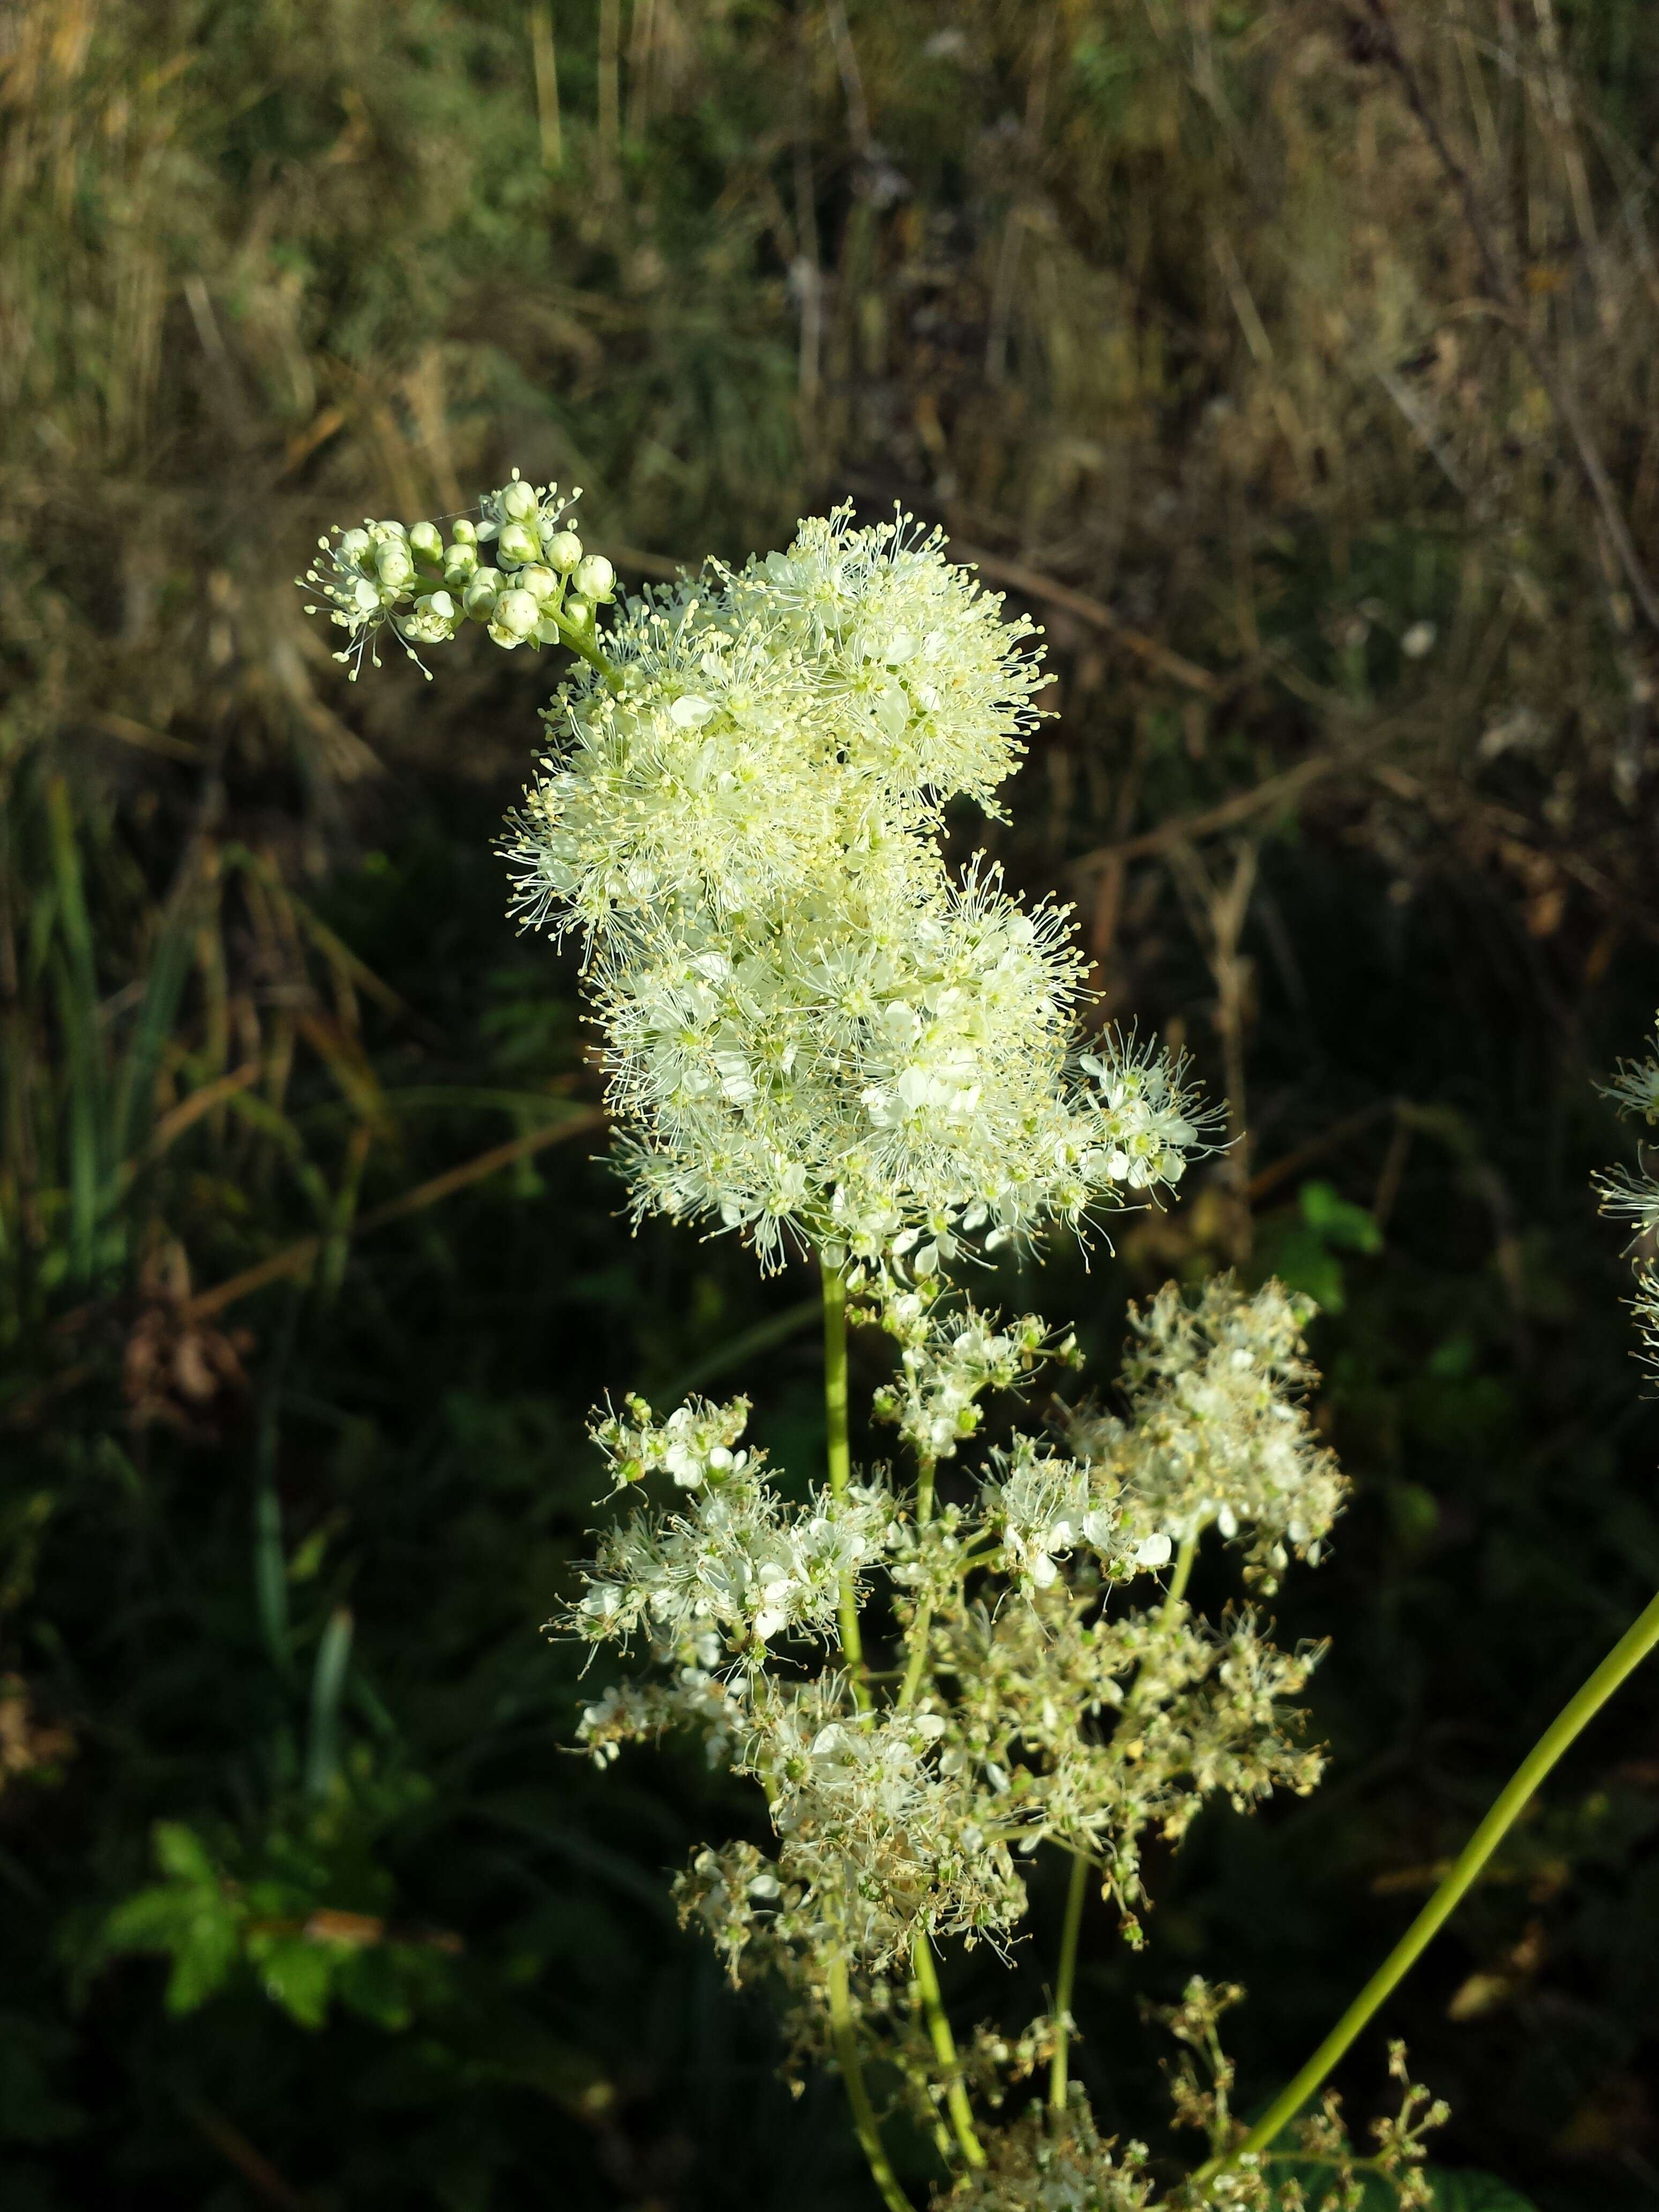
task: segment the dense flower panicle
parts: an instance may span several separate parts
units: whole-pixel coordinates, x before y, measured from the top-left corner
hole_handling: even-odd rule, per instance
[[[1014,649],[1037,632],[1028,618],[1004,619],[1000,596],[980,591],[969,570],[946,560],[942,532],[921,532],[907,516],[872,528],[854,529],[849,506],[803,522],[789,550],[750,560],[738,574],[724,572],[734,618],[755,612],[822,667],[848,744],[847,763],[855,776],[874,778],[892,796],[933,808],[952,795],[966,795],[985,806],[1017,765],[1036,718],[1030,699],[1044,680],[1037,660]]]
[[[377,522],[336,536],[306,579],[346,635],[353,671],[387,625],[412,652],[476,619],[500,645],[562,642],[580,657],[545,715],[551,746],[506,839],[517,908],[527,925],[579,937],[605,1042],[618,1152],[636,1206],[738,1231],[772,1267],[793,1247],[925,1278],[977,1239],[988,1249],[1172,1186],[1206,1137],[1179,1064],[1107,1037],[1078,1049],[1082,963],[1066,910],[1024,907],[981,863],[953,879],[938,847],[943,806],[959,797],[988,808],[1023,753],[1042,676],[1029,619],[1005,619],[1001,604],[908,518],[859,529],[848,507],[803,523],[789,549],[628,599],[600,640],[594,609],[614,595],[609,563],[582,551],[567,498],[515,478],[450,528]]]
[[[1316,1379],[1301,1333],[1314,1308],[1273,1281],[1251,1296],[1225,1275],[1206,1283],[1196,1304],[1188,1304],[1176,1285],[1167,1285],[1144,1311],[1131,1312],[1135,1339],[1122,1370],[1133,1417],[1088,1416],[1074,1421],[1070,1443],[1118,1498],[1125,1533],[1144,1545],[1164,1543],[1164,1553],[1213,1523],[1228,1540],[1245,1543],[1254,1579],[1267,1583],[1285,1567],[1288,1550],[1314,1560],[1347,1491],[1334,1454],[1319,1443],[1300,1396]]]
[[[1083,964],[1064,911],[1022,906],[982,863],[950,878],[936,844],[940,805],[955,795],[984,801],[1018,758],[1038,672],[1018,625],[944,558],[938,536],[913,542],[897,525],[856,531],[845,511],[803,528],[790,550],[629,603],[605,638],[612,675],[578,670],[547,717],[553,744],[508,837],[520,910],[532,925],[580,935],[605,1048],[622,1164],[637,1206],[739,1231],[770,1266],[803,1245],[926,1277],[977,1236],[988,1245],[1174,1183],[1203,1134],[1180,1066],[1109,1039],[1085,1058],[1075,1044]]]

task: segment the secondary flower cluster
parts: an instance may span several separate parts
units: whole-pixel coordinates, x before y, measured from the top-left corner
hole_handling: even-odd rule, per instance
[[[1291,1552],[1316,1564],[1323,1536],[1343,1504],[1347,1486],[1333,1453],[1319,1443],[1299,1395],[1314,1378],[1300,1334],[1313,1307],[1276,1284],[1248,1296],[1230,1275],[1206,1282],[1195,1305],[1168,1285],[1144,1311],[1130,1311],[1135,1338],[1122,1373],[1133,1409],[1129,1421],[1101,1415],[1074,1420],[1070,1441],[1116,1497],[1125,1532],[1140,1546],[1140,1556],[1168,1558],[1173,1548],[1214,1524],[1226,1540],[1244,1540],[1252,1581],[1270,1589]]]
[[[1270,1528],[1326,1527],[1340,1498],[1326,1455],[1307,1448],[1297,1393],[1310,1375],[1285,1293],[1275,1284],[1253,1297],[1224,1285],[1187,1308],[1170,1290],[1140,1318],[1125,1369],[1132,1409],[1104,1460],[1060,1456],[1024,1433],[985,1462],[972,1503],[911,1515],[881,1482],[787,1503],[741,1436],[746,1405],[690,1405],[659,1421],[639,1400],[594,1431],[621,1480],[657,1469],[673,1485],[673,1503],[642,1509],[605,1539],[564,1625],[595,1644],[644,1637],[663,1673],[656,1683],[611,1690],[587,1708],[580,1734],[601,1765],[624,1742],[685,1725],[704,1735],[713,1757],[761,1783],[777,1838],[776,1855],[702,1853],[682,1890],[682,1904],[713,1929],[733,1969],[813,1975],[832,1953],[879,1977],[924,1934],[1005,1942],[1025,1911],[1017,1860],[1047,1839],[1090,1859],[1133,1929],[1144,1835],[1178,1840],[1205,1798],[1218,1792],[1242,1808],[1276,1789],[1310,1789],[1320,1760],[1293,1743],[1285,1711],[1317,1655],[1279,1652],[1248,1611],[1209,1629],[1176,1602],[1120,1609],[1104,1601],[1169,1561],[1168,1535],[1147,1529],[1148,1498],[1183,1533],[1218,1517],[1217,1468],[1231,1470],[1235,1532],[1255,1511]],[[984,1390],[1016,1383],[1050,1347],[1031,1316],[1005,1329],[968,1306],[950,1317],[926,1289],[896,1293],[889,1315],[907,1361],[891,1406],[926,1464],[954,1451]],[[887,1703],[874,1698],[857,1665],[798,1672],[809,1647],[832,1640],[842,1590],[864,1591],[883,1576],[904,1633],[904,1685]],[[1172,1449],[1173,1408],[1190,1404],[1205,1449]],[[947,1437],[928,1412],[954,1375]],[[1266,1451],[1280,1431],[1304,1442],[1298,1455]]]
[[[833,1629],[840,1589],[873,1565],[890,1541],[897,1510],[890,1495],[878,1485],[814,1494],[806,1507],[790,1508],[765,1478],[763,1453],[732,1450],[747,1418],[747,1402],[683,1407],[657,1428],[644,1401],[635,1399],[629,1408],[640,1425],[629,1429],[608,1415],[593,1431],[626,1480],[652,1467],[665,1467],[694,1498],[689,1512],[665,1516],[643,1510],[603,1537],[572,1626],[594,1642],[647,1637],[658,1655],[687,1664],[714,1645],[759,1662],[769,1640],[785,1633],[822,1638]]]

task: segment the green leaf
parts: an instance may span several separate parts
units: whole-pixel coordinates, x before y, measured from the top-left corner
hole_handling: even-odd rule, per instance
[[[1383,1243],[1381,1228],[1370,1212],[1340,1197],[1332,1184],[1318,1180],[1302,1184],[1299,1195],[1303,1218],[1328,1245],[1371,1255],[1380,1251]]]
[[[174,1950],[188,1940],[188,1931],[199,1907],[197,1896],[175,1883],[149,1887],[128,1897],[109,1911],[103,1925],[104,1944],[112,1950]]]
[[[207,1848],[197,1833],[183,1823],[158,1820],[153,1831],[153,1845],[156,1863],[162,1871],[176,1880],[192,1885],[219,1889],[219,1876]]]
[[[325,2023],[338,1956],[333,1947],[296,1936],[270,1938],[251,1946],[266,1994],[299,2025],[315,2031]]]
[[[166,1996],[167,2009],[176,2014],[194,2011],[222,1989],[241,1959],[240,1929],[237,1916],[227,1905],[216,1911],[198,1910],[176,1952]]]

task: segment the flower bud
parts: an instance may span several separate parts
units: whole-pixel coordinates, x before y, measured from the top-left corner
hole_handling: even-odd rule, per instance
[[[544,549],[544,558],[559,572],[568,574],[575,568],[584,556],[580,538],[573,529],[559,529],[546,539]]]
[[[614,571],[610,562],[602,556],[590,555],[581,560],[575,571],[574,581],[577,591],[585,597],[598,602],[606,601],[611,597],[614,582]]]
[[[361,562],[370,551],[372,542],[367,530],[354,528],[344,532],[335,551],[337,561],[354,567]]]
[[[475,544],[463,541],[451,545],[444,556],[443,574],[445,583],[458,588],[465,585],[477,570],[478,556]]]
[[[491,614],[503,586],[503,580],[499,571],[489,567],[478,570],[465,586],[462,601],[465,613],[476,619],[486,618]]]
[[[505,487],[501,495],[501,512],[505,523],[523,523],[531,520],[537,514],[538,505],[538,495],[530,484],[516,478]]]
[[[430,521],[422,521],[414,526],[409,534],[409,545],[411,553],[416,562],[424,567],[435,567],[441,564],[443,557],[444,547],[441,532]]]
[[[567,621],[570,625],[579,629],[586,626],[592,620],[594,611],[592,601],[573,592],[565,599],[563,610]]]
[[[531,593],[515,589],[504,592],[497,601],[493,619],[489,626],[489,634],[498,643],[518,644],[534,632],[541,617],[540,605]]]
[[[375,554],[374,566],[382,585],[394,591],[404,586],[413,580],[414,566],[406,545],[398,539],[381,544]]]
[[[451,524],[451,534],[457,545],[477,545],[478,533],[477,526],[469,519],[460,517]]]
[[[529,592],[541,604],[552,600],[558,595],[561,581],[551,568],[538,564],[533,564],[521,569],[514,578],[515,586]]]
[[[517,567],[534,562],[538,558],[540,550],[539,539],[536,532],[521,522],[511,522],[501,530],[498,544],[498,556],[503,566]]]

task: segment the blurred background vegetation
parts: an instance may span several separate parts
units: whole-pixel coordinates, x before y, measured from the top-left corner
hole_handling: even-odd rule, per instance
[[[1091,1921],[1079,1992],[1086,2074],[1103,2124],[1159,2137],[1161,2041],[1136,2010],[1199,1971],[1243,1980],[1243,2101],[1274,2088],[1369,1972],[1530,1739],[1659,1581],[1658,1422],[1629,1358],[1617,1229],[1595,1219],[1586,1174],[1624,1144],[1591,1085],[1640,1039],[1659,993],[1655,816],[1659,531],[1659,11],[1635,0],[0,0],[0,2171],[8,2209],[831,2208],[867,2201],[831,2081],[791,2103],[766,2027],[671,1924],[664,1871],[756,1809],[689,1757],[629,1759],[603,1783],[564,1748],[586,1682],[535,1632],[568,1583],[597,1485],[583,1415],[605,1389],[751,1388],[767,1443],[804,1475],[819,1443],[811,1280],[761,1285],[739,1250],[620,1224],[568,969],[507,927],[492,830],[526,771],[546,667],[459,645],[429,689],[405,665],[349,690],[289,581],[329,522],[459,509],[510,468],[584,484],[589,530],[629,576],[777,543],[807,507],[905,502],[1047,624],[1054,684],[1008,823],[962,823],[1024,886],[1076,900],[1106,1016],[1184,1040],[1248,1133],[1173,1214],[1004,1285],[1078,1328],[1107,1377],[1129,1296],[1230,1262],[1317,1294],[1323,1422],[1358,1486],[1334,1561],[1280,1601],[1286,1633],[1334,1638],[1313,1697],[1328,1784],[1249,1824],[1212,1813],[1156,1889],[1146,1954]],[[1574,1757],[1387,2019],[1455,2114],[1439,2153],[1563,2212],[1659,2203],[1659,1691],[1639,1678]],[[1037,2010],[1051,1954],[1030,1945],[1011,1979],[952,1961],[962,2006]],[[1384,2096],[1380,2031],[1342,2075],[1357,2119]]]

